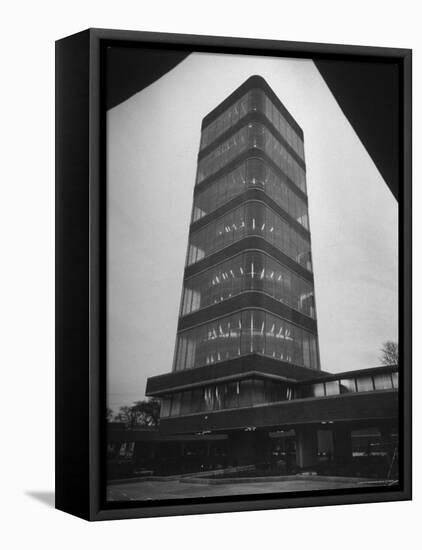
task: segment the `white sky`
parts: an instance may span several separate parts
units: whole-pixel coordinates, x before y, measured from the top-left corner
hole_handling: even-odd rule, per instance
[[[149,87],[109,111],[107,122],[108,153],[108,402],[113,409],[144,398],[146,378],[171,371],[178,317],[202,118],[254,73],[263,76],[304,131],[311,235],[321,362],[321,369],[334,372],[377,366],[381,342],[398,339],[398,210],[397,203],[354,131],[343,114],[312,61],[288,59],[194,53]]]

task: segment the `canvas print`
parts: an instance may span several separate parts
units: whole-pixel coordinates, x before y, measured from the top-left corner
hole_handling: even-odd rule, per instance
[[[399,482],[398,329],[398,203],[312,60],[304,59],[190,52],[165,65],[168,53],[144,48],[143,54],[151,59],[150,82],[143,81],[145,66],[133,73],[133,91],[110,105],[107,112],[107,428],[106,484],[107,500],[112,503],[252,495],[395,488]],[[110,94],[117,82],[108,81]]]

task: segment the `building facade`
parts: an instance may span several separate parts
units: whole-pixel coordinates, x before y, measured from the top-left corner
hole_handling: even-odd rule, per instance
[[[205,404],[199,412],[162,417],[158,429],[126,429],[119,423],[110,424],[108,439],[110,448],[109,477],[124,477],[129,471],[150,470],[159,475],[195,472],[246,465],[264,465],[274,473],[291,474],[309,468],[321,474],[349,476],[354,475],[397,479],[399,458],[398,453],[398,405],[399,367],[391,365],[333,374],[316,373],[303,377],[303,371],[295,369],[289,372],[290,378],[283,379],[288,385],[288,398],[269,402],[257,401],[254,405],[212,410]],[[161,398],[174,392],[183,393],[193,387],[207,388],[214,378],[210,372],[200,383],[195,376],[196,370],[191,370],[175,374],[171,373],[149,379],[148,394]],[[246,376],[253,372],[247,363],[244,367]]]
[[[257,356],[257,368],[269,361],[320,370],[313,280],[304,155],[303,132],[263,79],[259,77],[251,77],[206,117],[203,122],[181,304],[173,372],[219,364],[219,373],[232,361]],[[210,408],[232,408],[236,404],[260,402],[264,399],[276,400],[285,389],[277,382],[261,378],[243,379],[195,390],[178,403],[179,393],[163,400],[162,416],[173,416],[183,412],[196,412],[207,403]]]
[[[260,76],[252,76],[203,119],[178,327],[172,372],[148,379],[146,394],[161,399],[160,432],[169,434],[224,435],[227,439],[228,463],[238,464],[262,461],[278,430],[291,435],[295,441],[296,462],[302,467],[312,463],[318,451],[316,424],[326,430],[334,415],[344,423],[336,436],[344,449],[350,449],[345,422],[361,421],[356,415],[361,404],[355,398],[381,389],[372,376],[372,390],[364,390],[352,372],[339,378],[322,371],[320,366],[306,178],[303,131],[266,82]],[[388,371],[385,391],[390,392],[385,404],[373,402],[379,413],[391,417],[397,385]],[[330,409],[321,404],[329,398]]]

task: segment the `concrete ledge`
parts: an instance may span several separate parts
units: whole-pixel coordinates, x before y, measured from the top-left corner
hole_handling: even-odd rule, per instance
[[[127,478],[115,479],[107,481],[107,485],[115,485],[131,483],[135,483],[149,481],[163,482],[179,480],[182,476],[181,475],[165,476],[157,476],[152,475],[148,476],[136,477]],[[191,473],[187,475],[192,475]]]
[[[212,475],[218,475],[226,473],[235,473],[243,471],[247,471],[253,469],[254,465],[249,465],[245,466],[231,467],[225,469],[221,468],[222,469],[211,470],[196,472],[192,472],[185,474],[178,474],[166,476],[162,476],[146,475],[127,478],[114,479],[107,482],[107,485],[116,485],[124,483],[132,483],[144,481],[151,481],[164,482],[169,481],[182,480],[185,478],[190,478],[199,479],[203,477],[208,477]]]
[[[255,477],[233,478],[217,478],[193,477],[185,477],[179,480],[182,483],[186,483],[208,485],[216,485],[233,484],[274,482],[300,480],[301,481],[343,482],[348,483],[352,482],[359,483],[372,483],[376,484],[387,483],[387,480],[378,480],[367,478],[332,476],[304,475],[295,475],[291,476],[267,476]]]

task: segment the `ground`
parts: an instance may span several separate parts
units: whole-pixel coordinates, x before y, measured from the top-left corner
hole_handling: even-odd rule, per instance
[[[387,484],[381,481],[346,478],[324,478],[319,476],[318,479],[300,479],[293,477],[289,479],[265,481],[250,481],[246,483],[226,482],[222,484],[205,484],[178,479],[164,480],[148,480],[114,483],[108,486],[107,493],[107,500],[112,501],[147,500],[182,498],[255,494],[289,492],[317,490],[328,490],[350,488],[357,488]]]

